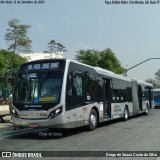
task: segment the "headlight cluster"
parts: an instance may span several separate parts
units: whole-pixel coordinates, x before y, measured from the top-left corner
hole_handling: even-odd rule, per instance
[[[56,117],[62,113],[62,107],[58,108],[54,110],[49,114],[48,118],[52,118],[51,119]]]
[[[14,117],[19,118],[19,116],[16,110],[12,108],[11,109],[11,113]]]

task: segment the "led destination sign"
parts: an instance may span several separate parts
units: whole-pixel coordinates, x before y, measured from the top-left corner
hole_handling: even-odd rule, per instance
[[[58,69],[59,67],[59,62],[55,62],[57,63],[48,63],[36,64],[32,64],[28,65],[28,70],[32,70],[43,69]]]
[[[65,64],[63,60],[63,62],[59,62],[55,61],[57,62],[43,62],[35,63],[37,62],[22,65],[20,69],[21,70],[37,70],[52,69],[56,69],[54,70],[60,69],[64,69],[64,64]]]

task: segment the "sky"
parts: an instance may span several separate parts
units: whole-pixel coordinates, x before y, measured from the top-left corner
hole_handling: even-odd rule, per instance
[[[20,4],[14,4],[14,0],[12,4],[6,4],[7,0],[0,0],[0,49],[7,49],[7,44],[4,38],[5,33],[8,28],[8,21],[15,18],[21,21],[21,24],[26,24],[32,26],[28,31],[28,36],[32,41],[32,52],[42,52],[47,49],[47,43],[53,39],[57,42],[59,42],[65,46],[67,50],[64,54],[64,58],[74,59],[77,52],[82,49],[91,49],[102,50],[109,48],[113,51],[123,67],[125,68],[129,68],[149,58],[160,58],[160,3],[158,4],[151,4],[150,0],[148,4],[122,4],[120,0],[120,4],[106,4],[105,1],[109,2],[111,0],[36,0],[43,2],[40,4],[33,4],[35,3],[26,4],[29,0],[20,0]],[[160,59],[150,60],[128,71],[127,76],[143,80],[155,78],[155,74],[160,68]],[[139,1],[145,2],[148,0],[136,0]],[[124,0],[129,3],[131,0]],[[157,2],[157,0],[152,0],[152,2]],[[31,3],[33,1],[35,0],[30,0]],[[132,0],[132,2],[137,1]]]

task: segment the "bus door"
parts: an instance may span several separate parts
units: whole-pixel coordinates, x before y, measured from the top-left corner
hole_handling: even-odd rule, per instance
[[[83,125],[83,117],[82,108],[80,108],[84,105],[85,101],[84,86],[84,74],[78,73],[73,73],[68,75],[67,85],[66,94],[66,111],[70,111],[70,114],[69,112],[71,118],[70,119],[70,128],[79,127]]]
[[[138,94],[139,106],[140,111],[142,111],[142,89],[140,85],[138,85]]]
[[[104,94],[103,98],[103,102],[104,114],[104,118],[111,118],[111,90],[110,83],[110,79],[104,79],[104,83],[103,96]]]
[[[148,94],[149,106],[150,110],[152,107],[152,102],[153,98],[151,89],[152,88],[148,87]]]
[[[135,115],[139,113],[139,108],[138,95],[138,89],[137,91],[138,88],[137,81],[133,79],[132,82],[132,92],[133,106],[133,115]]]

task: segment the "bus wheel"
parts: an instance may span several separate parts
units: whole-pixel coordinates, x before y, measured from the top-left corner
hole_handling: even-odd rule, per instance
[[[147,103],[146,108],[145,114],[147,115],[149,112],[148,104]]]
[[[88,128],[90,131],[95,129],[97,126],[98,118],[97,117],[97,113],[93,108],[90,113],[89,120],[89,124]]]
[[[125,107],[124,112],[124,119],[126,122],[129,118],[129,112],[127,107]]]

